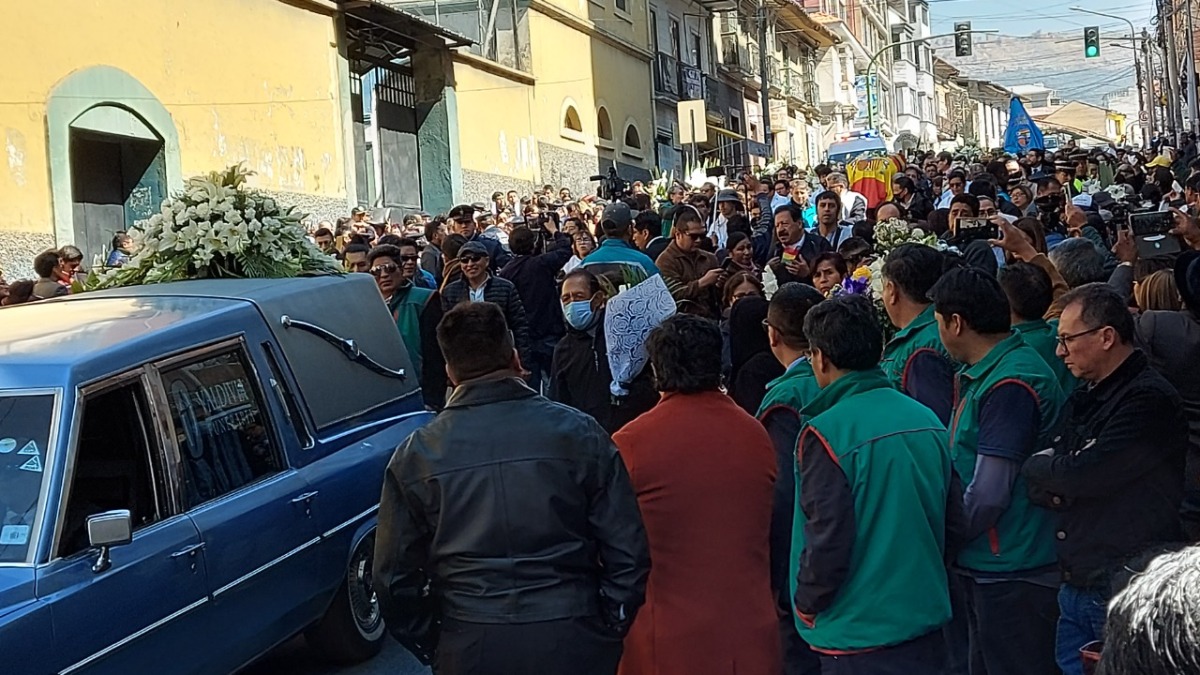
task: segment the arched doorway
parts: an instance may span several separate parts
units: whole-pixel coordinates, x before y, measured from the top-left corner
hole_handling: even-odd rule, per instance
[[[151,92],[129,74],[110,66],[94,66],[72,73],[55,86],[47,100],[47,123],[51,179],[51,192],[57,245],[73,243],[83,250],[86,264],[94,265],[104,262],[114,233],[152,215],[170,191],[182,188],[178,135],[170,114]]]
[[[105,105],[93,107],[71,123],[69,143],[72,199],[73,241],[94,261],[105,256],[115,232],[128,229],[136,222],[146,219],[159,210],[159,205],[166,194],[166,168],[163,139],[131,113],[121,107]]]

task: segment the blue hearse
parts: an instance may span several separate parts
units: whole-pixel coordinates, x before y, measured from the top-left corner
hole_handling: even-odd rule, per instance
[[[377,654],[385,633],[370,580],[375,523],[385,467],[394,449],[411,431],[429,420],[406,351],[369,275],[294,279],[194,281],[105,291],[0,310],[0,672],[7,675],[57,673],[230,673],[299,632],[331,658],[349,662]]]

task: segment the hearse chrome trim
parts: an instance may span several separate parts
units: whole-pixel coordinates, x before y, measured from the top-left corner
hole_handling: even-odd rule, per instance
[[[189,612],[207,602],[209,598],[205,596],[167,616],[160,619],[80,661],[60,671],[58,675],[65,675],[76,671],[104,657],[136,639]]]
[[[383,376],[397,378],[403,380],[407,377],[404,369],[391,369],[376,361],[362,351],[355,340],[341,337],[322,327],[308,322],[293,319],[287,315],[282,315],[279,321],[284,328],[296,328],[314,334],[339,349],[352,361],[361,365]]]
[[[274,559],[262,565],[256,569],[215,590],[212,595],[214,599],[268,569],[309,548],[321,542],[322,537],[315,537],[310,540]]]
[[[358,514],[340,524],[335,526],[321,535],[322,540],[330,537],[334,534],[360,520],[369,516],[381,507],[377,504]]]

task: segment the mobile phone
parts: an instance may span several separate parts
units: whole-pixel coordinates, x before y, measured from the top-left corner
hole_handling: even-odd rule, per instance
[[[1181,249],[1178,239],[1168,234],[1174,226],[1174,216],[1171,212],[1159,211],[1146,211],[1130,214],[1128,222],[1136,244],[1139,256],[1143,258],[1150,258],[1178,253]]]
[[[999,233],[997,225],[986,218],[962,218],[957,223],[954,237],[956,241],[964,243],[977,240],[999,239]]]

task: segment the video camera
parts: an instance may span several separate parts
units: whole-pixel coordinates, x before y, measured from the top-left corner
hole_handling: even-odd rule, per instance
[[[597,191],[597,196],[611,202],[620,200],[631,195],[631,187],[629,182],[619,177],[615,165],[609,167],[607,175],[593,175],[588,180],[601,183]]]

